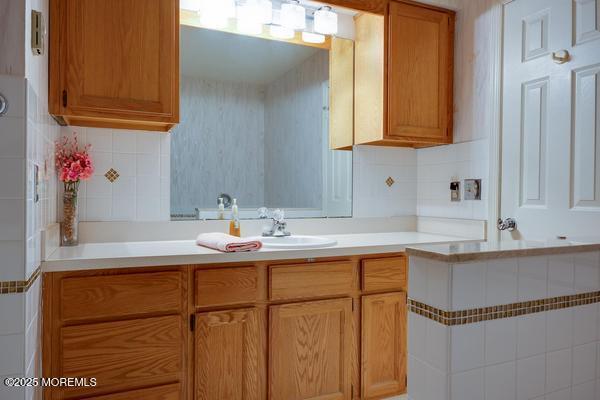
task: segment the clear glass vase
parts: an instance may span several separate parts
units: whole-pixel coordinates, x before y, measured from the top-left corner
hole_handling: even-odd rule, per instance
[[[78,245],[78,206],[77,202],[78,198],[78,190],[79,182],[69,182],[64,184],[63,202],[61,227],[61,246],[74,246]]]

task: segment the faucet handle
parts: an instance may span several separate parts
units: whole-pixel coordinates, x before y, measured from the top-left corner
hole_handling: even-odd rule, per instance
[[[285,215],[284,211],[280,209],[275,209],[272,214],[272,218],[276,221],[280,223],[284,221]]]
[[[258,213],[259,219],[267,219],[269,216],[269,212],[268,208],[264,207],[260,207],[257,211]]]

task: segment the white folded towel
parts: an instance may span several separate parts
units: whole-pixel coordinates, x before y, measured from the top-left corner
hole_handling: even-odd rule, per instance
[[[218,232],[212,233],[204,233],[199,235],[196,240],[196,243],[201,246],[225,252],[239,252],[258,251],[262,246],[262,242],[255,240],[250,241],[234,236]]]

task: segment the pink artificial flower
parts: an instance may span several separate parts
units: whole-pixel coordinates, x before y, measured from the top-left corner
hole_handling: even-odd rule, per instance
[[[57,169],[59,172],[59,178],[62,182],[69,183],[76,183],[82,180],[86,180],[90,178],[94,171],[93,164],[88,152],[91,146],[87,145],[82,148],[79,147],[76,132],[71,139],[67,137],[63,137],[61,141],[56,141],[55,160]]]

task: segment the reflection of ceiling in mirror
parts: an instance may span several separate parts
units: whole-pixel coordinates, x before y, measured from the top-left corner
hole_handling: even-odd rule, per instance
[[[257,84],[268,84],[301,63],[319,51],[327,51],[316,48],[298,45],[205,29],[186,26],[181,26],[181,75],[211,80],[241,82]]]

